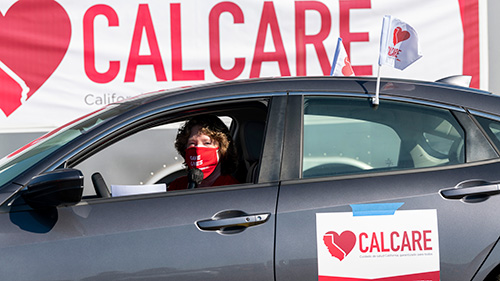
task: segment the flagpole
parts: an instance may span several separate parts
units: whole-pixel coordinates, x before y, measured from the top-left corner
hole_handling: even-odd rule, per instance
[[[379,104],[379,100],[380,82],[380,74],[381,66],[379,63],[378,68],[377,75],[377,79],[376,88],[375,97],[372,98],[372,105],[374,106],[378,106]]]

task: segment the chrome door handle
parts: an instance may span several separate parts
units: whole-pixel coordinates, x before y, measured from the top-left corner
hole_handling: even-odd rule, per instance
[[[465,197],[489,196],[493,195],[500,194],[500,185],[497,183],[489,183],[482,181],[469,181],[471,182],[462,183],[453,188],[444,189],[440,190],[440,194],[445,198],[450,199],[461,199]]]
[[[264,223],[269,219],[271,213],[254,214],[250,215],[244,212],[240,211],[224,211],[216,214],[210,219],[206,220],[201,220],[196,222],[197,227],[202,230],[211,231],[235,232],[239,232],[249,227],[257,225]]]

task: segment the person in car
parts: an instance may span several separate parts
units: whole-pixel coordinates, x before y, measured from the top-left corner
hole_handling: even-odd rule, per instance
[[[193,118],[186,122],[184,126],[179,129],[175,143],[175,147],[178,152],[184,159],[188,170],[197,169],[201,170],[203,179],[194,186],[199,187],[205,187],[229,185],[240,183],[231,174],[235,172],[237,165],[237,153],[227,126],[216,116],[212,115],[200,115]],[[168,187],[169,191],[176,190],[187,189],[189,184],[193,188],[192,181],[187,176],[183,176],[174,180]]]

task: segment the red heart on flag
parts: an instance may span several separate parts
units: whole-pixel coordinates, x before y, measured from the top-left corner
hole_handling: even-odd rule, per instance
[[[62,60],[67,51],[71,36],[71,23],[68,15],[62,6],[53,0],[20,0],[11,6],[4,15],[0,14],[0,61],[0,108],[7,117],[21,106],[24,99],[29,99],[45,82],[51,76]],[[27,93],[22,96],[23,85]]]
[[[402,31],[402,28],[400,27],[396,27],[394,30],[393,36],[393,40],[394,46],[398,43],[406,40],[410,38],[410,33],[407,31]]]
[[[348,58],[346,57],[344,60],[344,64],[345,64],[342,68],[342,74],[345,76],[350,76],[354,73],[350,62]]]
[[[354,233],[350,231],[343,231],[340,235],[333,231],[329,231],[323,236],[323,240],[329,251],[332,256],[337,258],[341,261],[351,252],[355,245],[356,237]]]

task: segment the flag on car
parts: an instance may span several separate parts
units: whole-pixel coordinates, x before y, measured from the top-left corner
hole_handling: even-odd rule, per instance
[[[330,75],[333,76],[353,76],[355,75],[353,70],[349,59],[341,38],[339,36],[337,45],[332,64],[331,72]]]
[[[420,52],[417,32],[408,24],[394,17],[385,15],[383,21],[380,43],[379,65],[387,65],[398,69],[403,70],[422,56]]]
[[[419,46],[417,32],[408,24],[396,18],[389,15],[384,16],[380,41],[379,62],[375,96],[372,100],[373,106],[378,106],[379,102],[380,78],[380,70],[382,65],[387,65],[398,69],[403,70],[418,59],[422,57]]]

